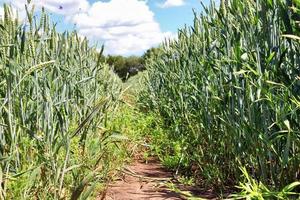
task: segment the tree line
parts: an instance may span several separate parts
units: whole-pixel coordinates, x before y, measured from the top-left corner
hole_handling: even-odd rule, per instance
[[[122,80],[123,81],[125,81],[132,76],[133,76],[142,71],[146,70],[145,63],[148,57],[149,58],[154,52],[158,51],[158,48],[150,48],[141,56],[131,56],[127,57],[119,55],[111,55],[103,56],[103,58],[106,62]]]

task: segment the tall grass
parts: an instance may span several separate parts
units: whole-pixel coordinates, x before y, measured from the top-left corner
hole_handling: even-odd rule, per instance
[[[148,98],[151,107],[158,110],[165,120],[165,124],[170,130],[167,136],[168,141],[163,143],[163,153],[178,157],[176,164],[178,168],[192,169],[195,174],[204,178],[204,182],[212,185],[236,184],[242,174],[238,166],[245,166],[252,176],[271,187],[279,188],[300,178],[300,128],[299,124],[300,88],[300,48],[299,31],[299,24],[297,20],[296,6],[282,0],[262,0],[250,1],[228,0],[227,6],[222,9],[218,9],[213,1],[209,7],[204,7],[204,13],[195,16],[194,25],[178,31],[178,40],[167,41],[157,54],[146,61],[149,69],[148,86]]]
[[[117,105],[120,86],[120,80],[110,71],[106,65],[100,62],[101,53],[97,52],[95,48],[90,48],[87,39],[81,37],[75,32],[57,33],[55,25],[50,24],[49,16],[43,11],[39,20],[30,6],[26,8],[27,14],[26,23],[21,23],[18,18],[13,18],[12,9],[4,4],[4,16],[0,21],[0,125],[0,199],[56,199],[67,198],[76,199],[80,198],[85,199],[90,195],[97,182],[103,182],[113,167],[110,162],[115,159],[115,150],[110,142],[111,131],[104,129],[108,112],[112,113]]]

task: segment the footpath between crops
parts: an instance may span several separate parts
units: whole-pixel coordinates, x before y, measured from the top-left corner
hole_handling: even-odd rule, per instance
[[[215,199],[211,191],[201,191],[190,186],[185,186],[179,182],[177,180],[172,172],[163,167],[158,158],[153,155],[144,156],[149,152],[149,147],[143,147],[143,145],[147,146],[147,132],[154,131],[148,127],[152,127],[151,123],[153,117],[140,111],[139,110],[136,105],[136,97],[137,92],[130,89],[122,95],[123,106],[121,107],[115,123],[122,124],[121,130],[128,139],[128,148],[130,153],[128,161],[124,166],[120,168],[108,183],[105,190],[98,195],[96,199],[99,200],[139,200],[143,199],[156,200],[167,199],[171,200],[188,199]],[[203,198],[199,198],[200,195]]]
[[[166,185],[172,182],[172,173],[166,171],[156,159],[152,159],[145,163],[142,159],[137,159],[129,166],[124,168],[120,174],[118,179],[114,183],[110,184],[105,194],[98,198],[101,200],[103,199],[108,200],[124,200],[147,199],[153,199],[157,200],[164,199],[177,200],[182,199],[182,195],[170,190]]]
[[[141,200],[145,199],[150,200],[166,200],[164,199],[173,200],[190,199],[197,200],[212,199],[216,199],[212,193],[208,191],[201,191],[195,188],[182,185],[175,179],[172,173],[164,168],[159,162],[156,158],[151,158],[146,162],[140,158],[136,158],[130,165],[123,168],[118,177],[115,181],[109,184],[105,192],[98,196],[97,200]]]

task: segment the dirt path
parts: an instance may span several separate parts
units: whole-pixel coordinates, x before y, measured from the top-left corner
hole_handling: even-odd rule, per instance
[[[152,159],[147,164],[140,161],[136,161],[129,167],[125,169],[122,173],[122,177],[116,182],[109,185],[109,189],[107,190],[105,200],[141,200],[145,199],[150,200],[160,200],[164,199],[173,200],[178,200],[183,199],[180,195],[176,193],[169,190],[164,184],[172,180],[172,174],[164,169],[156,160]],[[100,196],[98,200],[102,200]]]
[[[185,187],[177,183],[173,179],[172,173],[163,168],[161,164],[155,159],[151,159],[147,164],[140,160],[137,160],[131,164],[131,166],[123,170],[121,174],[121,178],[116,181],[108,186],[108,189],[104,195],[99,196],[97,200],[174,200],[189,199],[184,195],[184,191],[196,196],[200,196],[203,198],[193,198],[199,200],[212,199],[219,199],[210,191],[201,191],[197,189]],[[175,186],[181,189],[182,193],[177,193],[169,189],[166,184],[172,182],[176,185]]]
[[[143,159],[138,159],[139,155],[136,155],[135,161],[121,171],[118,179],[110,184],[108,185],[108,189],[97,198],[97,200],[175,200],[188,199],[185,192],[186,192],[195,196],[200,196],[204,198],[192,198],[195,200],[216,199],[212,192],[208,191],[200,191],[192,187],[183,186],[174,180],[173,175],[170,171],[168,171],[162,166],[158,160],[153,158],[149,159],[146,164]],[[128,105],[134,105],[135,103],[134,96],[124,95],[124,101],[128,103]],[[181,192],[177,193],[171,190],[167,185],[173,185],[177,188],[179,188]]]

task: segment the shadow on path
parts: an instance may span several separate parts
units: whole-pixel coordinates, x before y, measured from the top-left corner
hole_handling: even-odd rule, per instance
[[[166,171],[158,161],[152,158],[147,164],[141,161],[135,161],[132,165],[121,172],[121,178],[108,186],[108,190],[105,192],[106,196],[99,197],[98,200],[156,200],[177,200],[186,199],[183,194],[172,191],[166,186],[166,183],[174,182],[173,177],[171,172]],[[205,199],[214,199],[208,194],[202,193]],[[188,191],[194,193],[193,189]]]

